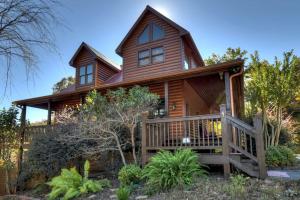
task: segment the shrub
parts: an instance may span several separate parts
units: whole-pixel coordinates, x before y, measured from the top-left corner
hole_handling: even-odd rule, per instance
[[[97,192],[101,191],[104,187],[108,186],[108,182],[106,181],[97,181],[88,179],[90,165],[88,161],[86,161],[84,165],[84,177],[83,177],[77,172],[76,168],[71,168],[70,170],[66,169],[62,169],[61,174],[60,176],[55,177],[48,183],[49,185],[52,189],[50,193],[49,194],[49,200],[52,200],[57,199],[62,196],[64,200],[68,200],[79,196],[82,194],[93,192]]]
[[[244,197],[245,196],[246,188],[245,188],[247,181],[249,178],[242,175],[235,175],[230,177],[230,183],[225,189],[228,194],[235,199],[239,199]]]
[[[127,165],[123,167],[122,167],[118,174],[118,178],[122,186],[128,186],[134,184],[138,184],[141,180],[142,174],[142,170],[139,166],[135,165]]]
[[[168,151],[161,151],[151,158],[150,162],[146,166],[143,171],[143,178],[146,178],[147,184],[154,190],[164,190],[172,188],[178,186],[190,185],[193,181],[196,176],[201,176],[206,175],[206,172],[199,163],[197,155],[192,150],[188,149],[178,150],[174,154]]]
[[[278,167],[291,166],[295,164],[296,160],[296,158],[293,151],[289,148],[285,146],[272,146],[268,148],[266,152],[266,162],[268,166],[274,167]]]
[[[123,187],[120,187],[117,191],[117,196],[118,200],[128,200],[130,195],[130,189],[127,187],[121,186]]]

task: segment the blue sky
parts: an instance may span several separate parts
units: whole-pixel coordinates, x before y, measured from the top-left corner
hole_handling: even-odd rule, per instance
[[[263,58],[270,60],[275,56],[281,56],[283,51],[294,49],[296,54],[300,56],[300,1],[296,0],[207,0],[155,0],[149,1],[141,0],[62,0],[63,7],[59,9],[60,16],[69,29],[57,27],[55,31],[58,49],[61,56],[44,51],[39,52],[39,68],[34,78],[27,83],[24,71],[21,65],[15,65],[13,84],[7,94],[3,99],[3,83],[0,79],[0,107],[9,107],[12,101],[51,94],[53,84],[66,76],[74,75],[74,69],[67,64],[82,41],[86,42],[121,65],[122,59],[115,53],[115,49],[146,6],[150,5],[161,12],[174,21],[190,31],[203,58],[207,57],[214,52],[220,54],[224,53],[227,47],[240,47],[250,52],[258,50]],[[38,109],[29,109],[27,116],[31,121],[35,121],[46,118],[46,112]],[[0,75],[2,80],[4,70],[0,70]]]

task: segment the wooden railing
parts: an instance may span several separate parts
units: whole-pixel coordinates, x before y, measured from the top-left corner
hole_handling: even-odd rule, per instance
[[[229,162],[244,171],[253,176],[256,176],[262,178],[266,178],[265,153],[263,143],[262,126],[262,122],[259,116],[256,116],[253,120],[254,126],[251,126],[239,119],[226,114],[226,109],[221,107],[222,134],[223,132],[223,155],[228,156]],[[231,158],[231,155],[237,153],[243,156],[242,157],[246,158],[251,165],[258,165],[258,172],[253,171],[250,167],[250,169],[244,164],[235,160]]]
[[[142,161],[144,165],[149,158],[148,154],[161,149],[174,150],[187,147],[196,150],[210,150],[211,153],[216,153],[215,149],[221,149],[223,157],[224,171],[225,175],[230,173],[230,164],[232,164],[251,175],[263,178],[266,177],[266,170],[264,156],[264,151],[261,125],[261,121],[258,117],[254,119],[254,127],[253,127],[238,119],[231,116],[226,113],[226,106],[222,105],[220,109],[220,115],[206,115],[172,118],[148,119],[144,115],[142,125]],[[248,166],[240,161],[234,159],[237,155],[239,159],[245,157],[251,164],[259,166],[259,171],[257,172],[252,168],[247,168]]]
[[[145,134],[144,138],[146,138],[144,143],[147,150],[168,149],[170,150],[179,148],[180,147],[188,147],[194,149],[214,149],[222,146],[221,126],[221,122],[220,115],[204,115],[202,116],[183,117],[173,118],[149,119],[145,120],[146,127],[145,128]]]

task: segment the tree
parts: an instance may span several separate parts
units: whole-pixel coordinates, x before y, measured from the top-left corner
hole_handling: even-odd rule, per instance
[[[159,96],[150,92],[149,93],[149,88],[145,87],[136,86],[132,88],[127,92],[124,88],[120,88],[117,90],[108,92],[108,97],[110,101],[112,111],[115,115],[115,119],[117,123],[128,128],[130,132],[131,137],[132,153],[135,163],[137,164],[136,148],[135,141],[136,141],[135,130],[139,122],[140,122],[142,113],[147,112],[155,108],[159,100]]]
[[[293,54],[293,50],[288,52],[284,53],[284,57],[282,62],[276,56],[273,64],[271,64],[265,60],[260,60],[258,53],[256,51],[251,57],[251,62],[250,60],[246,76],[246,96],[250,103],[252,109],[252,113],[261,112],[263,119],[263,130],[265,138],[266,147],[272,145],[278,145],[281,130],[284,119],[283,111],[296,97],[297,91],[299,91],[300,83],[300,59]],[[272,124],[268,113],[275,113],[276,119]]]
[[[93,142],[92,148],[85,149],[86,154],[95,154],[103,152],[118,150],[119,151],[123,164],[126,165],[126,161],[124,156],[123,149],[126,144],[131,144],[132,153],[135,163],[137,163],[136,148],[136,129],[139,122],[140,122],[142,113],[153,110],[157,104],[159,97],[158,95],[151,93],[147,87],[135,86],[129,89],[120,88],[116,90],[107,91],[106,95],[102,95],[96,91],[92,91],[87,95],[86,102],[79,110],[78,115],[78,130],[72,131],[72,135],[63,135],[62,138],[69,142],[73,142],[88,141]],[[72,119],[71,115],[67,114],[63,119]],[[124,129],[129,131],[129,135],[124,134]]]
[[[67,88],[72,85],[75,84],[75,78],[71,76],[67,77],[65,77],[60,80],[59,82],[55,83],[52,89],[53,89],[53,94],[59,93],[61,91],[66,88]]]
[[[54,39],[54,26],[61,24],[56,11],[54,10],[55,6],[59,5],[59,1],[53,0],[46,1],[44,0],[0,0],[0,57],[5,64],[2,65],[3,70],[1,70],[5,76],[5,90],[6,90],[13,71],[13,67],[15,67],[17,63],[12,62],[19,62],[24,64],[27,78],[34,70],[37,66],[38,56],[37,54],[41,48],[52,51],[56,51]]]
[[[12,168],[14,168],[16,164],[14,160],[14,156],[16,156],[18,148],[19,141],[18,132],[19,125],[19,121],[17,117],[18,116],[18,112],[17,108],[14,107],[10,107],[12,108],[0,110],[0,163],[0,167],[3,167],[5,170],[6,186],[6,190],[9,194],[12,189],[10,182],[11,182],[9,173]]]
[[[247,51],[243,50],[242,51],[240,47],[234,49],[229,47],[228,49],[227,47],[226,53],[222,56],[218,55],[214,53],[209,57],[206,59],[205,60],[206,65],[211,65],[220,63],[234,60],[238,59],[242,59],[246,60],[247,59],[246,57]]]

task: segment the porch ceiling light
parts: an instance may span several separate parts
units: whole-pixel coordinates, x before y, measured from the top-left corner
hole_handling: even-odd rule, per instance
[[[176,102],[173,102],[171,106],[171,110],[174,110],[172,111],[176,110]]]

